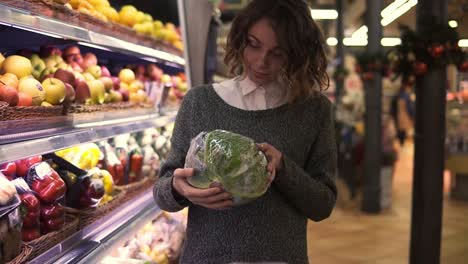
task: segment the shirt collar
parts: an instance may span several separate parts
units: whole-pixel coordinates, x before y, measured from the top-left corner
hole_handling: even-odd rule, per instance
[[[239,84],[241,88],[242,95],[245,96],[253,92],[258,88],[262,88],[266,90],[275,95],[282,94],[283,90],[281,89],[281,85],[277,82],[273,82],[265,86],[260,86],[255,83],[249,78],[246,76],[242,77],[238,77],[240,78]]]

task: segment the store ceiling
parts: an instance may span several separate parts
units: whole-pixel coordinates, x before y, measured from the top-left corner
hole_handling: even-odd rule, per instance
[[[351,33],[365,23],[366,0],[344,0],[344,17],[345,33]],[[468,38],[468,16],[466,15],[468,12],[468,0],[448,0],[448,19],[450,20],[455,19],[458,23],[457,31],[459,32],[461,38]],[[398,27],[399,24],[407,25],[414,29],[416,21],[416,6],[382,29],[384,37],[398,37],[400,34]],[[336,0],[309,0],[313,8],[334,8]],[[324,32],[329,37],[335,35],[336,22],[322,21],[320,23],[323,27]],[[394,1],[393,0],[383,0],[383,9]]]
[[[344,14],[345,36],[349,36],[357,29],[365,24],[366,0],[343,0],[344,4]],[[468,16],[466,15],[468,12],[468,0],[447,0],[448,4],[448,20],[452,19],[457,20],[458,24],[457,32],[459,32],[460,38],[468,38]],[[415,29],[416,15],[416,5],[403,15],[388,25],[383,28],[383,37],[400,37],[400,32],[398,26],[400,24],[408,25],[411,28]],[[322,27],[325,37],[336,37],[336,21],[332,20],[321,20],[317,22]],[[336,0],[308,0],[312,7],[313,8],[330,8],[335,9]],[[384,8],[395,0],[383,0],[383,8]],[[244,0],[242,1],[245,5],[248,1]]]

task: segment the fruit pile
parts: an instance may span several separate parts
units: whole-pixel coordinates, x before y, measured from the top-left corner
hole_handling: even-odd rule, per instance
[[[116,23],[133,28],[133,30],[141,34],[153,37],[155,39],[167,42],[180,50],[183,50],[183,44],[181,40],[180,31],[174,24],[170,23],[165,24],[159,20],[155,20],[152,16],[139,10],[132,5],[126,5],[121,8],[119,12],[111,6],[108,0],[72,0],[68,3],[65,3],[66,6],[85,14],[90,15],[106,22],[111,22]],[[68,1],[60,0],[54,0],[59,3],[63,4]]]
[[[140,230],[128,241],[113,254],[105,258],[101,263],[137,263],[138,260],[154,263],[177,263],[181,253],[183,242],[185,238],[187,218],[188,209],[185,209],[175,213],[163,212],[155,219],[147,224]]]
[[[17,55],[12,55],[5,58],[0,53],[0,67],[2,75],[0,75],[0,101],[5,101],[11,106],[50,106],[68,103],[87,104],[101,104],[121,102],[144,103],[151,104],[152,102],[145,88],[145,82],[157,82],[162,85],[174,87],[170,93],[170,100],[180,100],[187,90],[186,76],[182,74],[172,77],[166,74],[155,64],[150,64],[146,66],[135,66],[136,75],[132,69],[126,68],[120,70],[117,76],[112,76],[108,68],[103,65],[99,65],[96,55],[90,52],[82,54],[78,45],[67,46],[63,51],[55,46],[41,46],[38,54],[28,50],[20,50]]]

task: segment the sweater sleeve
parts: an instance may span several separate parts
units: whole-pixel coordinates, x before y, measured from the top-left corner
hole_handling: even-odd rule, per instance
[[[171,212],[180,211],[191,203],[182,196],[174,189],[172,184],[174,171],[178,168],[184,168],[186,154],[190,145],[190,128],[192,127],[193,117],[193,98],[192,93],[188,92],[185,96],[177,115],[171,141],[171,148],[167,160],[162,164],[159,175],[159,179],[153,190],[153,195],[157,205],[163,210]]]
[[[322,98],[322,111],[320,111],[322,118],[318,127],[320,130],[308,154],[307,160],[304,169],[288,157],[283,154],[283,169],[279,171],[274,183],[279,190],[293,206],[310,219],[314,221],[320,221],[329,217],[335,204],[337,195],[337,191],[335,183],[335,178],[337,162],[336,143],[334,135],[334,125],[332,105],[326,98]]]

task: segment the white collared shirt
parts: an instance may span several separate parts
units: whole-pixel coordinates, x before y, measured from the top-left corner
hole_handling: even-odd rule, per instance
[[[218,83],[214,83],[213,87],[217,94],[227,103],[232,106],[245,110],[262,110],[274,108],[286,103],[288,98],[288,91],[280,83],[276,82],[271,83],[265,86],[259,86],[252,81],[247,77],[239,77],[241,76]]]

